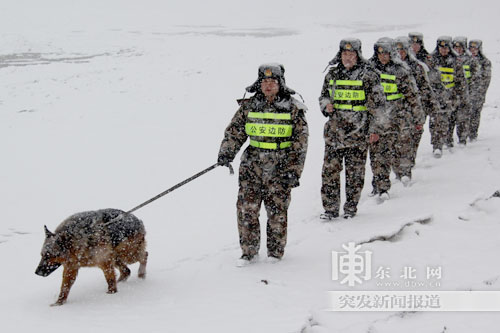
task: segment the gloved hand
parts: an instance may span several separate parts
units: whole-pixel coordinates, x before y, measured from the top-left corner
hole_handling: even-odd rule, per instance
[[[377,133],[372,133],[371,135],[370,133],[369,139],[369,143],[371,144],[376,142],[379,141],[380,137]]]
[[[228,156],[224,155],[219,155],[217,161],[218,165],[223,166],[230,167],[230,164],[232,161]]]
[[[300,185],[298,176],[293,172],[285,172],[281,177],[281,183],[284,187],[288,188],[292,188],[297,187]]]

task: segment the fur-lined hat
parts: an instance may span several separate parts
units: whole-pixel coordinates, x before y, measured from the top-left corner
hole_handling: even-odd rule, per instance
[[[483,47],[482,49],[483,44],[482,40],[476,39],[474,39],[469,41],[468,46],[469,50],[471,48],[478,48],[479,52],[480,55],[483,56]]]
[[[263,80],[269,78],[275,79],[278,81],[280,88],[280,92],[291,95],[295,94],[294,90],[286,86],[285,81],[284,75],[285,69],[283,65],[278,63],[266,63],[268,64],[263,64],[259,66],[258,73],[258,77],[256,81],[250,86],[246,88],[246,92],[253,93],[260,91],[260,85]]]
[[[409,40],[410,38],[411,43],[417,43],[422,45],[422,46],[424,45],[423,38],[423,34],[419,32],[409,32],[408,34]]]
[[[333,66],[339,63],[341,63],[341,55],[342,51],[348,50],[349,51],[355,51],[357,54],[358,58],[360,62],[365,60],[362,56],[362,47],[361,40],[360,40],[356,38],[346,38],[341,40],[339,46],[339,50],[334,58],[329,62],[329,66]]]

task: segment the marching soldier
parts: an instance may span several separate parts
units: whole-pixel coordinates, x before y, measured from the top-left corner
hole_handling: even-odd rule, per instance
[[[470,141],[476,141],[478,134],[478,130],[480,122],[480,115],[485,101],[485,97],[491,80],[491,61],[483,55],[482,44],[483,44],[481,40],[476,39],[469,42],[469,50],[472,56],[478,63],[478,70],[476,73],[472,73],[472,83],[470,87],[471,111],[469,130],[469,137]]]
[[[448,146],[453,147],[453,134],[456,126],[457,135],[459,140],[459,145],[466,145],[469,128],[470,116],[470,102],[469,98],[471,85],[475,84],[471,79],[473,75],[477,77],[476,73],[478,70],[478,64],[476,60],[472,58],[471,54],[467,49],[467,37],[455,37],[453,41],[453,46],[454,50],[457,54],[457,59],[462,64],[466,80],[467,99],[466,98],[458,103],[456,108],[452,113],[450,117],[448,135],[446,142]]]
[[[267,225],[267,253],[269,262],[279,261],[283,257],[287,234],[287,213],[291,198],[291,189],[299,185],[299,179],[302,173],[307,150],[308,130],[305,114],[307,107],[291,96],[296,92],[286,86],[283,66],[279,64],[264,64],[259,67],[257,80],[245,90],[255,94],[250,98],[240,101],[240,107],[226,129],[217,160],[220,165],[229,166],[242,146],[249,137],[250,143],[242,155],[239,173],[239,190],[237,204],[237,216],[240,244],[242,255],[236,266],[244,266],[253,261],[258,254],[260,246],[260,234],[259,215],[262,201],[266,209],[268,218]]]
[[[436,48],[431,55],[435,66],[430,73],[434,78],[431,77],[431,83],[436,94],[440,108],[440,110],[431,116],[430,122],[431,138],[431,143],[433,146],[433,153],[436,158],[441,158],[443,146],[448,136],[449,124],[449,119],[452,113],[462,101],[466,101],[467,97],[467,90],[464,71],[462,65],[457,59],[456,53],[452,49],[452,38],[448,36],[442,36],[437,39]]]
[[[428,75],[429,68],[425,63],[418,60],[410,50],[410,43],[408,37],[403,36],[395,39],[395,46],[402,61],[408,65],[415,80],[420,98],[421,103],[424,111],[425,117],[429,116],[439,110],[439,106],[436,100],[436,97],[431,87]],[[423,132],[423,126],[421,129],[415,124],[413,135],[412,168],[415,164],[415,161],[419,145]]]
[[[345,160],[346,178],[346,201],[343,207],[344,211],[343,218],[353,218],[357,212],[357,208],[364,182],[368,143],[377,141],[383,125],[384,99],[383,91],[378,75],[362,56],[360,39],[343,39],[340,43],[340,49],[334,59],[329,63],[331,67],[326,75],[319,100],[321,113],[328,118],[324,128],[325,150],[322,178],[321,196],[325,212],[320,215],[320,219],[331,220],[339,216],[340,202],[340,175]]]
[[[374,176],[374,191],[383,194],[389,190],[390,184],[389,176],[392,167],[397,179],[401,180],[406,187],[410,184],[413,153],[413,141],[412,136],[415,131],[421,131],[425,120],[425,116],[417,92],[417,86],[408,66],[403,63],[394,51],[393,45],[394,41],[389,38],[381,38],[374,45],[374,54],[370,61],[373,67],[379,72],[386,99],[385,110],[389,120],[389,127],[381,136],[379,141],[370,145],[370,155],[372,171]]]

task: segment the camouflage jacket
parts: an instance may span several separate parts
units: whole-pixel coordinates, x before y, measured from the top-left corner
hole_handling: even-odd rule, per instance
[[[244,165],[250,165],[254,162],[263,169],[266,169],[267,176],[278,177],[291,173],[295,175],[297,179],[301,176],[303,169],[307,151],[308,135],[308,127],[305,115],[307,108],[306,106],[291,96],[282,98],[271,104],[267,102],[262,94],[257,93],[253,96],[240,102],[240,107],[236,112],[226,130],[219,151],[219,156],[225,156],[232,161],[248,138],[245,127],[247,123],[249,112],[287,112],[291,113],[292,126],[291,147],[283,149],[267,149],[254,147],[250,145],[246,148],[241,158],[242,164],[240,168]],[[240,183],[241,181],[241,171],[240,173]]]
[[[434,67],[433,60],[432,56],[429,53],[429,52],[422,47],[420,50],[415,56],[417,59],[419,61],[425,64],[429,67],[431,68]]]
[[[388,81],[396,84],[397,90],[386,94],[386,113],[393,124],[397,123],[401,124],[405,127],[415,127],[412,125],[422,125],[425,121],[425,114],[422,107],[418,93],[418,89],[414,77],[411,75],[410,68],[402,63],[397,63],[391,60],[385,66],[376,59],[372,58],[371,62],[375,69],[379,71],[383,82]],[[394,76],[396,80],[384,80],[384,75]],[[395,95],[396,99],[391,100],[390,97]]]
[[[469,102],[466,80],[462,62],[452,55],[448,55],[447,57],[442,57],[438,52],[432,54],[434,66],[429,74],[432,87],[438,100],[440,107],[440,112],[450,112],[455,109],[459,105],[467,105]],[[443,82],[443,75],[451,74],[453,77],[453,81],[451,87],[448,82]],[[453,72],[442,72],[443,68],[453,69]]]
[[[439,110],[439,105],[436,99],[436,95],[432,89],[428,75],[429,68],[426,64],[419,61],[415,59],[408,57],[405,62],[410,68],[418,89],[418,92],[423,109],[426,115],[429,115]]]
[[[335,66],[330,68],[325,78],[319,99],[320,109],[324,116],[329,118],[324,127],[324,137],[326,144],[336,149],[352,147],[359,147],[362,149],[367,149],[369,133],[382,134],[385,130],[387,123],[384,112],[385,102],[385,98],[379,75],[367,62],[363,60],[358,64],[349,70],[340,63]],[[365,105],[368,110],[364,111],[340,110],[336,109],[330,114],[326,112],[326,108],[327,104],[334,104],[335,89],[330,83],[339,80],[359,80],[363,82],[363,87],[366,97]]]
[[[477,71],[474,73],[472,73],[472,84],[469,90],[471,99],[473,103],[483,104],[485,99],[486,93],[488,89],[491,79],[491,61],[482,55],[481,54],[477,57],[473,57],[477,63]]]

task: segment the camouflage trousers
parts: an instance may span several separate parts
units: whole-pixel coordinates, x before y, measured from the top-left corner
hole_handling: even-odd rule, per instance
[[[431,115],[430,120],[429,126],[431,137],[431,144],[434,150],[437,149],[443,149],[443,146],[447,137],[448,130],[449,112],[445,110],[439,110],[441,111],[435,112]]]
[[[266,209],[268,218],[267,225],[267,255],[279,258],[283,257],[287,236],[287,212],[291,198],[291,189],[285,187],[278,183],[259,187],[248,181],[244,181],[240,183],[237,204],[237,215],[240,246],[243,254],[251,257],[258,254],[260,246],[260,227],[259,218],[262,201]]]
[[[355,147],[340,149],[333,149],[333,147],[326,145],[325,150],[324,161],[322,173],[322,182],[321,193],[323,206],[326,211],[339,213],[341,196],[340,193],[341,187],[340,174],[343,169],[343,163],[345,159],[346,177],[346,201],[344,205],[344,213],[356,214],[357,210],[357,206],[360,198],[362,189],[364,185],[365,167],[367,156],[367,150]]]
[[[471,110],[469,125],[469,133],[468,135],[471,140],[473,140],[477,139],[479,126],[480,124],[480,117],[483,106],[483,105],[482,101],[481,103],[473,103]]]
[[[411,178],[411,170],[413,165],[412,161],[413,153],[413,127],[400,127],[396,141],[394,145],[394,153],[392,165],[393,170],[395,173],[397,178],[400,179],[404,176],[407,176]]]
[[[459,143],[465,143],[468,135],[469,130],[470,112],[470,108],[467,106],[460,106],[451,112],[448,123],[448,130],[446,140],[446,144],[453,147],[454,138],[453,140],[453,136],[456,126],[456,130],[459,141]]]
[[[424,131],[423,126],[421,130],[414,129],[412,135],[412,143],[411,162],[411,167],[412,169],[415,165],[416,158],[421,139]]]
[[[395,151],[395,145],[397,138],[397,134],[394,132],[391,132],[380,135],[378,141],[369,145],[370,164],[373,176],[372,181],[372,186],[375,193],[379,193],[389,191],[391,184],[390,180],[391,166],[392,165]]]
[[[412,160],[413,156],[413,140],[412,136],[413,132],[410,128],[396,128],[392,131],[382,134],[377,142],[370,144],[370,162],[373,175],[372,184],[375,192],[379,193],[389,190],[391,185],[390,180],[390,176],[391,166],[398,180],[405,176],[411,177],[411,171],[413,164]]]

